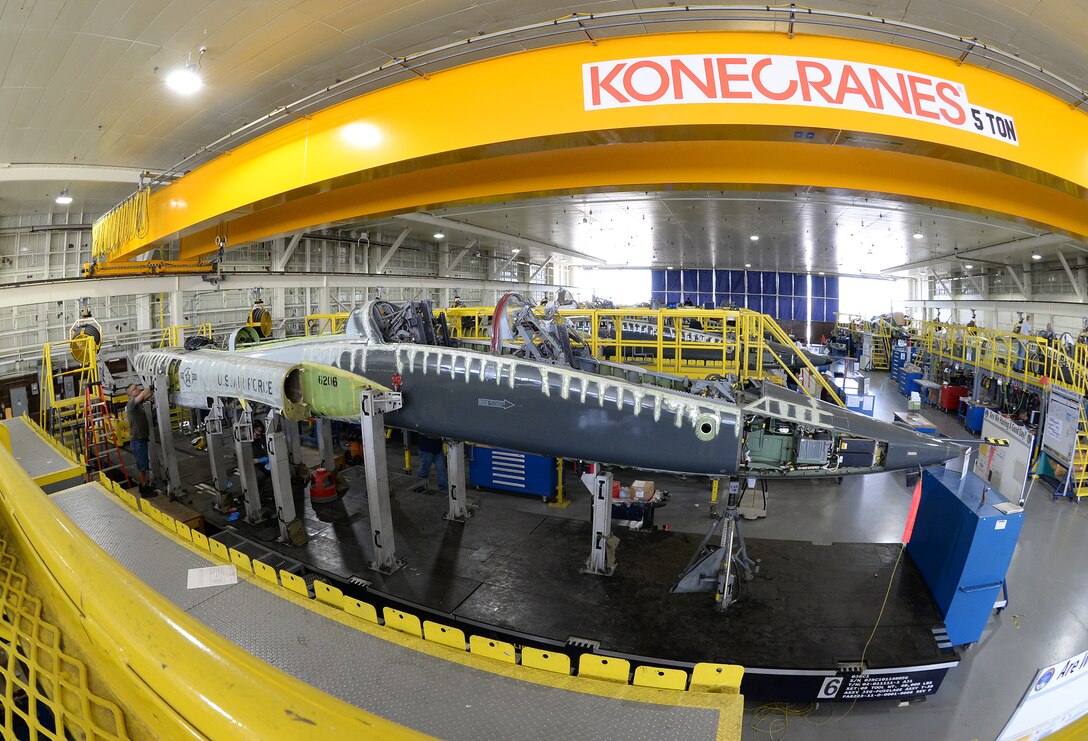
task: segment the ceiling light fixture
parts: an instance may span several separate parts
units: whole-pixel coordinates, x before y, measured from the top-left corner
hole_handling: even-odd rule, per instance
[[[752,264],[750,263],[745,263],[745,268],[751,268],[752,266]]]
[[[512,254],[516,255],[520,253],[520,249],[519,248],[515,248],[513,249],[512,250]]]
[[[925,236],[920,232],[916,232],[913,234],[913,238],[917,240],[917,239],[921,239]]]
[[[437,240],[441,240],[445,237],[444,233],[440,231],[433,233],[433,238]]]
[[[750,240],[754,242],[759,240],[760,239],[759,235],[751,235],[750,238]]]
[[[191,57],[193,53],[189,53],[187,64],[182,67],[173,70],[166,76],[166,85],[175,92],[184,95],[189,95],[194,93],[202,87],[203,83],[200,73],[200,61],[207,50],[207,47],[200,47],[197,63],[193,63]]]
[[[55,202],[60,205],[68,205],[72,203],[73,199],[69,192],[69,188],[64,188],[56,198]]]
[[[1042,259],[1042,255],[1037,253],[1033,253],[1031,256],[1032,259],[1037,261]]]
[[[972,269],[974,267],[973,264],[968,263],[964,265],[964,268],[968,270]]]

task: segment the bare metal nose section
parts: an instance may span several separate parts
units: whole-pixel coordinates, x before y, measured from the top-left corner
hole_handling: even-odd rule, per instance
[[[963,447],[955,443],[944,441],[927,435],[903,428],[899,428],[899,432],[894,433],[887,442],[885,469],[900,469],[918,466],[926,466],[943,462],[962,455]]]

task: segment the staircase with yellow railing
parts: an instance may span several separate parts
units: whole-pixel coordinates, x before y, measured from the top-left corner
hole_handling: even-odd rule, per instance
[[[592,355],[603,360],[620,361],[642,367],[654,372],[701,379],[711,375],[734,375],[741,381],[791,381],[807,393],[813,388],[819,389],[841,407],[839,393],[796,347],[785,331],[770,316],[743,309],[668,309],[627,308],[623,309],[563,309],[559,314],[583,335]],[[452,336],[468,347],[489,345],[494,307],[454,307],[435,311],[444,313]],[[804,383],[800,372],[791,371],[768,342],[779,343],[793,349],[800,362],[800,367],[812,380],[811,384]],[[534,310],[542,315],[543,306]]]

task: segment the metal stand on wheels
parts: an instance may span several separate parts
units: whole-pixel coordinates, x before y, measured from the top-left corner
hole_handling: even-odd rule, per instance
[[[391,574],[403,566],[404,561],[396,557],[394,533],[390,502],[385,440],[384,414],[398,410],[402,405],[401,393],[366,390],[360,394],[361,422],[368,503],[375,555],[374,560],[368,564],[369,568],[385,574]]]
[[[152,447],[149,451],[152,481],[160,481],[165,479],[167,494],[171,500],[178,499],[182,494],[176,453],[173,443],[172,425],[170,414],[169,389],[168,377],[164,374],[155,375],[153,386],[155,428],[158,434],[152,436]]]
[[[230,483],[230,477],[226,466],[224,433],[224,423],[229,419],[222,399],[217,398],[212,405],[211,409],[204,422],[205,443],[208,454],[209,464],[212,476],[213,504],[214,510],[222,512],[227,510],[229,498],[227,494]]]
[[[273,411],[269,415],[266,436],[267,451],[269,462],[269,474],[271,479],[279,531],[279,542],[291,543],[288,526],[297,516],[291,482],[289,445],[287,436],[283,429],[285,420],[279,412]]]
[[[733,477],[729,478],[726,508],[722,515],[714,521],[692,559],[671,591],[675,593],[714,592],[716,610],[723,612],[736,600],[736,579],[738,575],[745,581],[750,581],[758,571],[759,563],[748,556],[740,524],[738,505],[745,487],[740,479]],[[720,526],[720,536],[716,546],[709,545]],[[755,481],[748,481],[748,485],[754,485]]]
[[[443,519],[459,522],[465,522],[473,515],[473,508],[467,503],[467,495],[464,456],[464,442],[446,441],[447,469],[449,510]]]
[[[592,505],[592,514],[591,529],[592,537],[590,554],[582,573],[611,576],[616,568],[615,549],[617,540],[611,531],[612,498],[613,478],[612,473],[599,473],[595,474],[586,473],[580,477],[591,493]]]

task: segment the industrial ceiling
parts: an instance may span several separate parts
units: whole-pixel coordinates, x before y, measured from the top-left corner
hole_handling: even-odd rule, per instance
[[[30,223],[37,214],[69,213],[74,224],[106,209],[131,192],[138,172],[163,170],[225,134],[303,96],[401,56],[488,33],[577,13],[595,13],[656,7],[667,3],[623,0],[577,4],[532,0],[454,2],[447,0],[261,0],[229,3],[204,0],[10,0],[0,4],[0,227]],[[1084,246],[1000,218],[890,200],[883,195],[797,189],[772,192],[727,191],[611,192],[455,207],[432,214],[467,227],[444,229],[451,243],[507,248],[515,241],[478,235],[472,226],[595,255],[616,266],[756,268],[870,275],[898,265],[931,266],[935,255],[956,266],[959,253],[1019,264],[1070,245],[1083,251]],[[969,37],[1013,53],[1083,88],[1088,87],[1088,5],[1068,0],[824,0],[821,9],[882,17]],[[167,71],[189,61],[199,64],[206,86],[190,98],[177,97],[162,82]],[[426,224],[387,219],[353,225],[356,230],[412,228],[416,237],[429,240],[434,229]],[[607,31],[616,35],[651,30],[698,30],[698,23],[674,27],[627,26]],[[129,169],[128,183],[102,177],[101,166]],[[440,123],[446,116],[472,117],[472,111],[418,111]],[[743,28],[785,32],[785,24],[748,22]],[[68,207],[55,204],[52,198],[67,186],[75,200]],[[822,33],[865,36],[847,29],[822,29]],[[42,165],[66,165],[61,178]],[[507,54],[539,42],[503,46]],[[889,37],[886,42],[912,44],[909,38]]]

